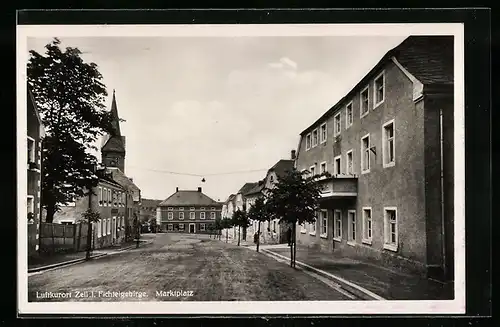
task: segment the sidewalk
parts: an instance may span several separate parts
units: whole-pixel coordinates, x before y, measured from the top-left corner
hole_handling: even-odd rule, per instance
[[[81,260],[85,259],[86,255],[86,251],[82,251],[80,252],[64,253],[49,255],[49,254],[40,256],[35,258],[28,258],[28,270],[39,269],[43,267],[61,264],[68,262],[74,261]],[[91,252],[92,257],[97,257],[109,254],[109,253],[127,249],[136,246],[136,242],[132,241],[111,246],[106,248],[96,249]]]
[[[453,298],[453,286],[447,285],[418,276],[408,275],[371,264],[358,261],[336,255],[333,253],[326,253],[311,249],[301,247],[297,247],[296,260],[318,269],[339,277],[364,288],[382,297],[387,300],[444,300]],[[287,246],[286,248],[265,248],[266,251],[284,256],[290,259],[290,250]]]

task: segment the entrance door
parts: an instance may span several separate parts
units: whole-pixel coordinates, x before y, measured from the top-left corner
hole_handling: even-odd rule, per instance
[[[116,236],[116,217],[113,217],[112,220],[112,224],[111,228],[112,238],[113,243],[115,242]]]
[[[189,227],[189,233],[195,233],[195,224],[190,224]]]

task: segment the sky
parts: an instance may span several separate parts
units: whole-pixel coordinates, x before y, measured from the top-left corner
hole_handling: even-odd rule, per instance
[[[224,201],[231,193],[235,193],[247,182],[255,182],[265,177],[266,171],[281,159],[290,159],[290,152],[298,146],[299,134],[344,96],[381,58],[386,52],[403,41],[406,36],[291,36],[271,37],[240,36],[236,37],[61,37],[62,45],[79,48],[85,61],[97,64],[109,93],[106,105],[109,110],[114,88],[119,116],[126,121],[121,123],[121,133],[126,136],[125,172],[139,186],[143,198],[163,200],[175,192],[176,186],[181,190],[203,188],[203,192],[217,201]],[[28,49],[44,53],[44,46],[52,39],[29,37]]]

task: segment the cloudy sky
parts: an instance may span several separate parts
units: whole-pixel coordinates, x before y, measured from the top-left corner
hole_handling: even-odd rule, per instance
[[[356,84],[378,61],[391,48],[399,44],[406,36],[358,36],[250,37],[61,37],[62,46],[78,47],[84,53],[82,57],[97,64],[110,94],[106,104],[109,108],[113,89],[115,88],[119,115],[127,121],[121,124],[121,133],[127,137],[126,172],[142,190],[142,196],[146,198],[164,199],[173,193],[177,186],[181,189],[195,189],[200,185],[206,194],[217,200],[225,200],[230,193],[234,193],[246,182],[256,181],[264,177],[267,169],[281,159],[289,159],[291,150],[297,148],[300,132],[332,106]],[[51,38],[28,38],[28,48],[41,52]],[[207,182],[201,183],[201,177],[166,173],[169,172],[204,176]]]

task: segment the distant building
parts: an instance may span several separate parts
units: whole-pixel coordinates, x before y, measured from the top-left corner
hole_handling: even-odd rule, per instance
[[[140,209],[139,213],[140,221],[143,222],[148,222],[152,220],[156,220],[156,216],[157,208],[162,201],[163,200],[159,200],[142,198],[141,201]]]
[[[34,98],[28,85],[27,92],[27,217],[21,217],[29,224],[36,227],[36,233],[29,233],[35,238],[28,243],[30,244],[29,253],[35,253],[39,247],[37,241],[39,234],[39,224],[41,220],[41,175],[42,165],[41,158],[42,142],[41,140],[45,132]]]
[[[157,209],[157,222],[160,223],[162,232],[172,232],[198,234],[204,234],[209,232],[210,226],[214,224],[216,219],[221,217],[222,204],[214,200],[202,193],[202,188],[198,186],[198,190],[180,190],[177,186],[176,192],[160,203]]]
[[[339,252],[346,256],[373,261],[392,268],[398,267],[443,280],[453,280],[454,237],[453,166],[454,68],[454,40],[452,36],[411,36],[389,52],[335,105],[302,132],[296,160],[296,170],[318,174],[328,170],[333,176],[319,181],[324,187],[320,211],[316,223],[303,225],[297,229],[298,242],[310,246],[315,246],[326,252]]]

